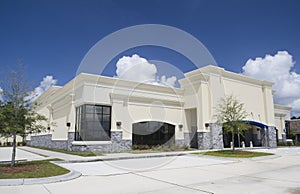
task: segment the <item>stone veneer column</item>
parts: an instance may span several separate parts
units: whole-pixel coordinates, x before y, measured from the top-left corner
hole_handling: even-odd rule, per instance
[[[211,132],[199,132],[197,133],[198,137],[198,149],[203,150],[211,149],[213,148],[212,145],[212,141]]]
[[[87,145],[72,145],[73,140],[74,142],[75,133],[73,132],[69,132],[68,147],[69,150],[76,151],[80,151],[103,152],[111,152],[127,150],[131,150],[132,142],[131,140],[123,140],[122,137],[122,131],[111,131],[111,141],[103,144]]]
[[[266,128],[265,128],[261,130],[261,139],[262,147],[268,147],[267,142],[268,142],[267,137],[266,133],[267,135],[268,133]]]
[[[210,128],[212,135],[211,134],[212,140],[212,148],[215,149],[222,149],[224,148],[223,137],[223,131],[222,126],[219,125],[214,123],[210,123]]]
[[[52,140],[52,134],[45,134],[43,135],[31,136],[31,140],[26,142],[28,143],[27,144],[31,146],[35,146],[49,148],[59,149],[63,150],[67,150],[68,140]]]
[[[277,146],[276,134],[276,130],[274,126],[269,126],[267,131],[267,135],[268,139],[267,137],[268,142],[268,146],[272,148],[276,148]]]
[[[198,145],[199,149],[220,149],[224,148],[223,139],[223,133],[222,126],[219,125],[214,123],[210,123],[210,131],[206,132],[198,132]]]
[[[116,151],[131,150],[132,144],[132,140],[123,140],[122,137],[122,133],[124,132],[120,131],[111,131],[111,140],[112,144],[111,151]]]
[[[72,151],[72,143],[75,139],[75,132],[68,132],[67,148],[68,151]]]

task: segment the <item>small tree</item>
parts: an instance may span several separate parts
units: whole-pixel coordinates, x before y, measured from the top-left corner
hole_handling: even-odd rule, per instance
[[[2,90],[3,101],[0,105],[0,132],[2,136],[11,137],[13,138],[12,147],[13,145],[11,166],[15,166],[16,148],[16,139],[17,135],[24,136],[28,133],[37,132],[45,129],[41,122],[46,121],[45,117],[35,112],[35,106],[37,105],[32,102],[32,98],[30,96],[30,89],[29,85],[24,78],[24,74],[22,69],[20,66],[17,71],[13,71],[8,75],[6,76],[5,81],[2,86]]]
[[[244,131],[249,129],[249,125],[247,124],[243,121],[247,116],[248,115],[244,108],[244,104],[238,101],[237,98],[232,95],[228,95],[230,96],[225,96],[225,98],[222,98],[216,108],[216,113],[217,123],[221,125],[223,125],[224,131],[226,133],[231,133],[231,137],[233,146],[232,149],[235,150],[234,142],[234,138],[235,134],[239,135],[243,135]]]

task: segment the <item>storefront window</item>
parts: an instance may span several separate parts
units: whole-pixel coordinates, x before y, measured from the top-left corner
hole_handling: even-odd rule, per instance
[[[78,141],[109,141],[110,139],[111,117],[111,107],[109,106],[95,105],[83,105],[76,108],[76,127],[75,140]]]

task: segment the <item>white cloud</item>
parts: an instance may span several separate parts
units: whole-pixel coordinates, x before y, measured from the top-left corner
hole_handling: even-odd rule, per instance
[[[147,59],[143,58],[136,54],[135,54],[131,56],[124,56],[118,60],[116,64],[117,70],[116,69],[117,78],[134,81],[148,83],[156,85],[164,85],[174,87],[177,80],[178,79],[174,76],[168,77],[164,75],[160,76],[162,77],[157,76],[157,68],[155,64],[151,64]]]
[[[291,107],[293,107],[293,110],[299,117],[300,113],[300,98],[299,98],[295,100],[291,103],[290,104]]]
[[[172,76],[168,78],[164,75],[162,76],[161,77],[160,82],[164,84],[164,85],[171,86],[175,86],[175,84],[177,80],[178,79],[174,76]]]
[[[52,86],[56,84],[57,82],[57,80],[53,79],[53,76],[48,75],[44,77],[42,81],[41,81],[39,86],[35,88],[33,92],[32,91],[28,98],[33,101],[37,99],[38,97]]]
[[[300,114],[300,74],[296,73],[292,69],[295,63],[292,56],[286,51],[278,51],[274,56],[270,55],[266,55],[264,58],[258,57],[255,60],[249,59],[243,67],[243,74],[257,79],[266,80],[271,81],[275,83],[272,89],[276,90],[275,97],[275,103],[291,106],[294,114]]]

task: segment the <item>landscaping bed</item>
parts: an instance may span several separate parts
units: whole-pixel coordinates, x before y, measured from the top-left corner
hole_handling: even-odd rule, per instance
[[[27,178],[38,178],[56,176],[65,174],[69,172],[70,171],[66,169],[51,163],[50,161],[53,161],[58,159],[53,159],[51,160],[45,160],[37,161],[23,162],[17,163],[15,167],[11,167],[10,164],[0,164],[0,179],[8,179]]]
[[[279,147],[292,147],[290,146],[299,147],[300,146],[300,142],[278,142],[277,145]]]
[[[211,156],[223,157],[238,158],[248,158],[264,156],[275,155],[271,153],[259,152],[255,152],[239,150],[220,150],[218,151],[210,151],[202,153],[195,153],[197,154],[201,154]]]
[[[181,146],[173,145],[169,146],[167,145],[163,145],[151,146],[151,147],[147,145],[133,145],[132,148],[133,149],[129,151],[125,151],[127,152],[135,154],[150,153],[168,152],[185,151],[191,151],[196,149],[190,148],[187,146]]]

